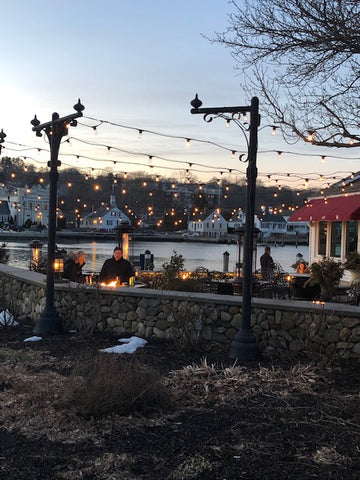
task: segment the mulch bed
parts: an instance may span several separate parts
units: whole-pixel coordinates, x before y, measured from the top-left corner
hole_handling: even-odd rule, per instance
[[[217,344],[204,344],[185,352],[169,341],[152,340],[134,353],[119,356],[120,365],[130,362],[151,367],[159,372],[171,401],[168,409],[124,416],[112,413],[99,417],[84,417],[60,401],[71,377],[80,364],[103,355],[99,350],[117,344],[118,337],[97,334],[86,338],[75,332],[46,338],[39,342],[22,342],[32,335],[32,324],[23,321],[18,327],[0,327],[0,443],[0,479],[14,480],[45,479],[123,480],[162,479],[230,480],[241,479],[263,480],[332,479],[360,480],[360,388],[359,360],[331,362],[320,358],[283,359],[279,360],[264,359],[253,364],[236,364],[227,357],[228,348]]]

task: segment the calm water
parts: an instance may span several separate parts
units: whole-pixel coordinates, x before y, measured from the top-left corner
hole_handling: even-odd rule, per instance
[[[213,270],[223,271],[223,253],[227,251],[230,254],[229,259],[229,271],[233,271],[237,260],[237,245],[176,242],[143,242],[134,243],[131,253],[139,260],[139,255],[149,249],[154,256],[154,263],[155,269],[161,269],[164,262],[168,262],[173,254],[174,249],[179,254],[183,255],[185,259],[185,269],[189,270],[193,270],[201,266]],[[107,258],[111,257],[114,246],[116,246],[113,241],[72,241],[67,243],[57,243],[59,249],[63,248],[68,251],[72,249],[77,250],[83,250],[86,254],[86,264],[83,271],[96,272],[100,271],[102,264]],[[308,261],[308,246],[271,246],[271,253],[274,260],[280,263],[285,271],[293,272],[290,267],[296,260],[296,254],[301,253],[306,261]],[[28,269],[30,258],[30,249],[27,242],[6,242],[10,255],[9,264],[18,267]],[[257,255],[256,268],[259,268],[259,257],[263,252],[264,247],[259,245]],[[46,244],[44,246],[46,250]]]

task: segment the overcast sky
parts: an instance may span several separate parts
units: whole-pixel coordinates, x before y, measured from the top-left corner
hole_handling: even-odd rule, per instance
[[[2,58],[0,126],[7,134],[7,142],[47,149],[44,139],[37,139],[31,129],[30,121],[36,113],[41,122],[49,121],[53,111],[66,115],[73,112],[72,107],[79,97],[85,106],[84,116],[176,136],[208,140],[243,152],[247,148],[242,133],[233,124],[228,130],[221,119],[207,124],[200,115],[190,115],[190,102],[197,92],[205,106],[246,105],[250,102],[242,88],[243,79],[239,76],[229,50],[204,38],[227,29],[227,16],[233,9],[227,0],[64,0],[60,3],[31,0],[13,0],[2,5]],[[193,142],[188,148],[185,141],[147,134],[139,141],[137,131],[106,125],[97,127],[98,134],[82,125],[70,130],[70,135],[79,139],[145,154],[141,155],[112,151],[106,154],[106,148],[87,145],[75,140],[61,148],[61,153],[73,154],[64,158],[62,163],[98,169],[111,166],[116,171],[146,170],[146,164],[163,165],[162,169],[153,168],[150,172],[173,176],[188,168],[185,162],[209,165],[217,171],[235,168],[245,173],[246,165],[242,164],[227,151],[209,145]],[[353,161],[339,162],[339,158],[320,163],[321,155],[342,155],[338,152],[321,151],[305,144],[286,145],[279,136],[273,137],[269,127],[260,131],[259,154],[259,178],[264,179],[269,172],[300,173],[296,186],[311,172],[320,173],[358,170]],[[38,154],[9,143],[2,153],[12,156],[25,155],[45,164],[49,155],[45,152]],[[278,157],[277,150],[314,154],[310,157],[288,154]],[[200,173],[193,167],[195,175],[204,180],[220,173]],[[148,155],[162,156],[165,160],[148,159]],[[84,119],[84,123],[91,126],[98,122]],[[184,163],[173,163],[166,160],[176,160]]]

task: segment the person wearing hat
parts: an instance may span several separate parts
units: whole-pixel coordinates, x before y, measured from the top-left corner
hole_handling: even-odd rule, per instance
[[[120,283],[128,283],[130,277],[134,276],[133,269],[131,263],[123,258],[123,253],[121,247],[115,247],[113,252],[113,256],[105,261],[102,267],[99,277],[99,282],[104,282],[106,283],[114,281],[118,278]]]
[[[69,254],[65,262],[64,269],[63,277],[70,280],[70,281],[82,283],[82,269],[85,263],[85,253],[81,250],[73,252],[72,250]]]

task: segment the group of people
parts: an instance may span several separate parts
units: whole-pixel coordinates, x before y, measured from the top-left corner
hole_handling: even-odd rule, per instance
[[[263,254],[260,258],[261,274],[263,280],[267,280],[271,279],[274,275],[275,263],[271,255],[271,250],[269,246],[266,246]],[[303,259],[301,254],[299,254],[300,257],[298,263],[297,261],[296,273],[303,274],[309,273],[309,267]]]
[[[100,283],[104,282],[107,283],[119,279],[119,283],[129,283],[129,279],[134,275],[133,268],[130,262],[123,258],[123,250],[119,247],[115,247],[111,258],[107,259],[104,263],[100,272],[99,279]],[[82,269],[85,264],[85,253],[81,250],[74,252],[70,252],[64,266],[64,277],[72,281],[82,283]],[[271,250],[269,246],[265,246],[264,253],[260,258],[261,274],[263,279],[266,280],[271,279],[274,273],[275,263],[271,255]],[[297,273],[306,273],[309,271],[305,261],[301,260],[298,265],[297,269]]]
[[[123,250],[119,247],[115,247],[113,253],[112,257],[106,260],[103,265],[99,275],[99,283],[103,282],[107,283],[119,279],[119,283],[129,283],[129,279],[134,275],[133,268],[130,262],[123,258]],[[85,253],[81,250],[73,252],[70,252],[64,264],[64,272],[63,277],[71,281],[81,283],[83,278],[82,273],[82,269],[85,264]]]

